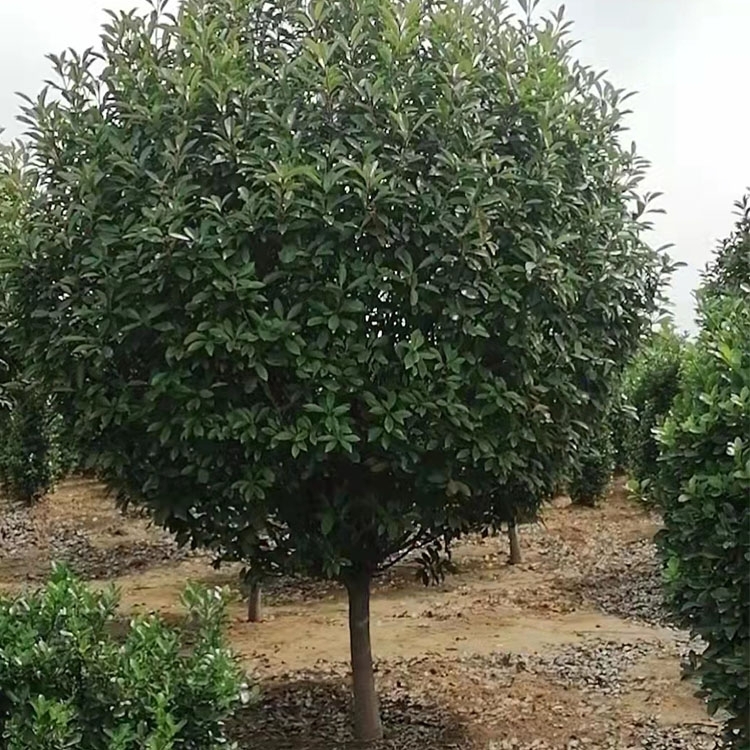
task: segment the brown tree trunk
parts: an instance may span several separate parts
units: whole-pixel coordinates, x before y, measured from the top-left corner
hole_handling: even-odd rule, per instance
[[[260,581],[253,581],[250,586],[248,596],[248,603],[247,616],[248,622],[262,622],[262,591]]]
[[[514,518],[508,525],[508,535],[510,546],[510,564],[514,565],[522,563],[522,555],[518,535],[516,522]]]
[[[370,635],[370,577],[365,574],[350,578],[347,582],[349,605],[349,622],[351,659],[353,682],[355,737],[362,742],[372,742],[382,738],[383,732],[379,708],[379,702],[375,688]]]

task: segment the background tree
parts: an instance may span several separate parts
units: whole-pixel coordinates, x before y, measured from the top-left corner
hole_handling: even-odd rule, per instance
[[[735,203],[737,221],[733,232],[717,247],[715,256],[708,265],[704,275],[703,294],[750,294],[750,191]]]
[[[51,445],[47,419],[48,413],[47,406],[37,393],[29,391],[17,391],[12,394],[9,407],[0,418],[0,488],[14,501],[30,504],[38,500],[46,494],[52,486],[53,474],[51,462]]]
[[[614,470],[615,474],[625,474],[628,467],[627,438],[633,426],[636,415],[634,410],[627,401],[624,391],[624,384],[627,378],[629,368],[626,366],[613,387],[608,412],[608,417],[611,435]]]
[[[568,488],[573,504],[593,507],[605,497],[615,466],[612,432],[608,414],[606,413],[598,421],[589,425],[589,430],[583,437],[578,446],[577,462],[573,469]]]
[[[42,95],[25,109],[37,182],[36,198],[10,284],[15,325],[8,333],[16,351],[28,351],[28,375],[72,400],[78,437],[101,476],[186,541],[232,553],[259,570],[273,562],[306,574],[340,579],[348,590],[356,733],[366,741],[382,734],[373,676],[369,623],[371,577],[416,549],[434,570],[440,553],[462,530],[507,517],[507,488],[534,507],[552,491],[557,465],[566,465],[583,426],[575,421],[581,409],[603,409],[617,364],[634,348],[653,310],[667,260],[640,240],[649,198],[635,195],[645,163],[620,145],[623,94],[571,59],[562,21],[511,20],[495,6],[352,0],[313,3],[242,0],[184,0],[175,18],[160,13],[112,15],[100,51],[53,57],[60,97]]]
[[[680,388],[680,370],[689,345],[675,330],[671,324],[665,323],[662,327],[652,332],[646,337],[638,352],[624,372],[621,389],[624,408],[632,410],[632,418],[619,420],[622,430],[614,436],[621,444],[627,470],[631,479],[629,486],[644,501],[653,502],[653,482],[659,471],[660,445],[655,431],[660,428],[669,411]]]
[[[23,195],[19,178],[20,151],[10,144],[0,143],[0,335],[5,325],[2,310],[6,309],[3,282],[3,260],[6,256],[11,245],[17,241]],[[0,346],[0,421],[5,420],[11,403],[7,387],[11,371],[10,352],[8,346]]]
[[[51,441],[51,404],[45,394],[19,380],[20,367],[18,354],[11,356],[8,346],[0,346],[0,440],[0,488],[14,500],[30,503],[44,495],[51,487],[53,476]],[[18,243],[21,225],[28,205],[30,184],[25,171],[25,151],[19,144],[0,144],[0,342],[4,328],[11,325],[3,277],[3,269],[12,258]]]

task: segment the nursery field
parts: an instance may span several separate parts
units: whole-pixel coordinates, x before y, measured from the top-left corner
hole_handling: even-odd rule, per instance
[[[408,561],[377,584],[372,603],[373,648],[387,736],[381,747],[402,749],[457,748],[634,748],[698,750],[712,748],[718,725],[708,717],[692,683],[680,679],[680,664],[691,648],[686,635],[669,626],[661,601],[660,576],[652,541],[660,521],[627,497],[620,483],[599,508],[580,508],[561,496],[544,512],[541,524],[521,527],[523,564],[509,566],[505,537],[469,540],[454,551],[455,572],[440,587],[422,587]],[[334,584],[282,579],[268,582],[264,592],[264,622],[249,624],[239,594],[230,611],[229,637],[233,648],[262,693],[259,702],[237,715],[232,731],[241,748],[342,748],[350,746],[347,608],[345,593]],[[64,560],[85,579],[119,586],[125,613],[156,611],[175,623],[180,619],[179,595],[187,580],[236,587],[239,572],[230,566],[215,571],[208,556],[177,549],[170,539],[136,514],[122,516],[95,482],[72,479],[31,509],[5,507],[0,517],[0,589],[8,591],[34,585],[47,576],[52,560]]]

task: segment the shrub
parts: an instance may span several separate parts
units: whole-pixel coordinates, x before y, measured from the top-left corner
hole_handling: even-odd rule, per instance
[[[617,434],[617,439],[622,442],[625,466],[632,480],[630,486],[644,501],[653,502],[653,484],[659,472],[660,446],[655,432],[663,422],[679,389],[680,368],[686,347],[685,341],[669,325],[651,334],[625,372],[622,384],[623,406],[622,432]]]
[[[50,446],[50,470],[54,483],[75,473],[85,469],[85,451],[79,442],[73,428],[75,419],[67,402],[57,397],[52,397],[49,402],[47,421],[47,429]]]
[[[28,208],[32,182],[28,173],[25,150],[17,144],[0,144],[0,488],[14,499],[29,503],[44,495],[51,488],[52,478],[49,409],[49,400],[28,388],[19,389],[19,383],[13,383],[19,377],[19,357],[12,357],[4,341],[4,333],[13,323],[9,311],[4,272],[10,259],[16,255],[22,225]]]
[[[78,469],[80,457],[80,448],[70,428],[72,423],[70,415],[61,411],[57,399],[38,395],[31,390],[18,390],[18,383],[7,389],[7,401],[3,403],[3,389],[0,381],[0,489],[13,500],[30,504],[47,494],[55,483]]]
[[[626,401],[622,392],[622,382],[619,382],[614,390],[608,417],[609,418],[613,465],[614,472],[623,473],[627,471],[628,461],[625,436],[633,429],[633,423],[636,418],[635,411]]]
[[[50,490],[53,480],[52,452],[49,409],[44,399],[31,392],[26,392],[13,399],[9,410],[3,412],[0,416],[0,488],[14,500],[30,504],[43,496]]]
[[[224,746],[223,720],[230,714],[241,692],[240,672],[223,640],[224,603],[220,593],[189,586],[182,597],[190,618],[192,645],[187,649],[181,631],[169,627],[153,616],[134,619],[122,641],[113,636],[118,600],[114,588],[96,593],[74,578],[68,570],[58,566],[45,587],[32,593],[0,599],[0,737],[8,750],[60,750],[74,746],[83,750],[123,750],[160,749],[208,750]]]
[[[712,711],[722,706],[734,715],[728,726],[729,745],[744,749],[750,746],[750,461],[750,306],[747,298],[704,299],[702,313],[703,327],[694,349],[686,359],[679,395],[659,435],[663,452],[657,489],[665,524],[659,537],[672,603],[681,622],[709,644],[698,658],[698,671]]]
[[[611,430],[609,420],[605,419],[591,431],[581,443],[575,467],[572,471],[568,487],[568,492],[574,504],[593,507],[603,498],[610,483],[615,464]]]

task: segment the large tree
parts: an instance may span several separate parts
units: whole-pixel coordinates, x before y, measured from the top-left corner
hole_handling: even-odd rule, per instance
[[[371,577],[412,550],[425,549],[426,560],[469,525],[508,519],[507,488],[515,510],[531,511],[547,493],[582,429],[576,417],[605,403],[612,370],[635,345],[655,304],[666,259],[640,240],[648,198],[635,196],[645,163],[620,143],[623,95],[571,59],[561,18],[535,25],[479,3],[366,0],[184,0],[175,18],[161,13],[111,15],[99,52],[56,56],[56,96],[42,95],[25,109],[38,195],[10,278],[16,322],[7,337],[31,356],[28,375],[71,397],[79,432],[99,473],[185,540],[231,552],[259,570],[268,565],[341,580],[348,588],[356,731],[363,740],[381,735],[370,648],[369,601]]]

